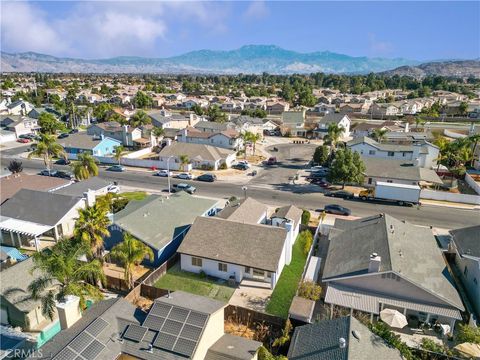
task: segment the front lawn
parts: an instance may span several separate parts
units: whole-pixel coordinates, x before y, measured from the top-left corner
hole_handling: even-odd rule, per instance
[[[306,258],[303,251],[304,247],[304,241],[300,232],[293,247],[292,254],[292,259],[289,265],[285,266],[283,270],[271,296],[271,298],[266,307],[266,312],[287,319],[290,306],[299,284],[305,266]]]
[[[166,274],[155,283],[155,287],[174,291],[179,290],[199,295],[208,297],[225,302],[228,302],[235,289],[227,285],[226,281],[203,276],[198,274],[182,271],[177,268],[179,267],[173,267],[168,270]]]
[[[147,193],[144,191],[130,191],[132,192],[127,192],[121,193],[118,195],[119,197],[128,199],[129,201],[132,200],[136,200],[138,201],[143,200],[147,197]]]

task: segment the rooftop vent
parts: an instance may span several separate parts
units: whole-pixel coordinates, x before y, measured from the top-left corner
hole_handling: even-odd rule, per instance
[[[368,268],[368,272],[370,273],[375,272],[379,272],[380,270],[381,260],[381,256],[380,256],[375,252],[373,252],[370,256]]]
[[[345,348],[346,346],[346,340],[343,338],[339,338],[339,347],[341,348]]]
[[[395,230],[394,226],[392,223],[390,226],[390,232],[393,234]]]

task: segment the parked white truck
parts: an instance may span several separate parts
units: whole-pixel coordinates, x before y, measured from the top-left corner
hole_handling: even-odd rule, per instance
[[[419,203],[421,188],[417,185],[411,185],[383,182],[377,182],[374,189],[370,189],[359,192],[359,198],[364,201],[371,200],[386,201],[395,202],[401,205],[411,206]]]

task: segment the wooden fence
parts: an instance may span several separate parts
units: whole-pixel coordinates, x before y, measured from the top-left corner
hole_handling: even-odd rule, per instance
[[[258,323],[264,323],[275,328],[279,329],[283,329],[285,323],[285,319],[272,315],[241,307],[232,305],[227,305],[224,310],[224,317],[225,319],[240,323],[248,326],[249,324]]]
[[[150,273],[147,277],[142,280],[142,283],[148,285],[154,285],[156,281],[166,274],[167,270],[171,268],[173,266],[178,262],[180,258],[180,254],[176,253],[171,257],[159,267]]]

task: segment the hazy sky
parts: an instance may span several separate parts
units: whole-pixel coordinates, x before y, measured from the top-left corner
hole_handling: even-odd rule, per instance
[[[133,56],[166,57],[201,49],[230,50],[249,44],[273,44],[284,48],[301,52],[330,51],[356,56],[383,57],[399,57],[422,60],[456,58],[480,58],[480,2],[437,1],[396,1],[367,2],[361,1],[348,2],[342,1],[318,2],[280,1],[198,2],[176,1],[161,2],[117,1],[39,1],[35,2],[19,1],[12,2],[1,0],[1,50],[8,52],[32,51],[59,56],[90,58],[102,58],[124,55]]]

